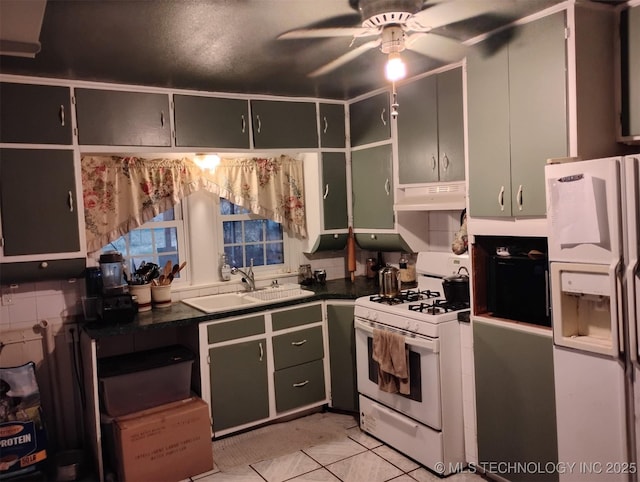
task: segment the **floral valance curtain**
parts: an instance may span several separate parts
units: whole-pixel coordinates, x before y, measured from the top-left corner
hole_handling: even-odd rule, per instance
[[[201,168],[192,158],[170,159],[146,159],[135,157],[103,156],[83,156],[81,163],[87,245],[89,253],[99,250],[104,246],[169,209],[191,193],[203,189],[243,207],[253,213],[280,223],[297,236],[306,237],[302,161],[285,155],[268,158],[222,158],[215,167]]]

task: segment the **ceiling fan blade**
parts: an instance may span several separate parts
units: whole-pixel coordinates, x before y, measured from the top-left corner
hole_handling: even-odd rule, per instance
[[[374,35],[378,34],[380,30],[376,29],[359,27],[337,27],[335,28],[300,29],[293,30],[282,34],[277,37],[279,39],[291,39],[314,38],[337,37],[358,37]]]
[[[381,42],[380,38],[365,43],[348,51],[348,52],[319,68],[308,74],[309,77],[315,77],[323,75],[345,64],[363,54],[369,50],[378,47]]]
[[[491,12],[494,6],[499,3],[503,5],[507,2],[512,2],[515,0],[450,0],[452,1],[438,3],[415,14],[407,23],[408,30],[417,31],[426,31],[450,24],[458,22],[483,14]]]
[[[458,41],[439,35],[431,33],[415,33],[408,36],[405,42],[405,47],[413,51],[428,57],[446,62],[453,62],[461,60],[466,54],[466,47]]]

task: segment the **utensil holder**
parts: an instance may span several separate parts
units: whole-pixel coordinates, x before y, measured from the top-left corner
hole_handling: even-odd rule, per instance
[[[147,283],[145,284],[139,284],[129,285],[129,291],[132,296],[136,296],[138,304],[138,312],[144,312],[152,310],[152,303],[151,284]]]
[[[151,297],[153,304],[153,308],[169,308],[172,302],[171,295],[171,285],[151,285]]]

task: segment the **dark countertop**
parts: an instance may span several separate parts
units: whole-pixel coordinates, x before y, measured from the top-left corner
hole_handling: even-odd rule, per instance
[[[100,321],[87,322],[83,327],[85,331],[91,338],[96,339],[170,327],[186,326],[208,321],[255,312],[263,311],[316,301],[331,300],[354,300],[359,297],[378,293],[378,287],[374,280],[361,276],[355,278],[354,284],[348,279],[328,280],[325,285],[314,284],[302,287],[315,292],[314,296],[237,310],[215,313],[205,313],[181,302],[173,302],[170,308],[156,309],[146,312],[138,313],[130,323],[107,323]]]

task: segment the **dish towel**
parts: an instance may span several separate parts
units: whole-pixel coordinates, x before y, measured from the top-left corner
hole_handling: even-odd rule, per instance
[[[405,345],[403,336],[389,331],[383,330],[373,329],[373,353],[372,358],[379,364],[378,373],[378,386],[383,391],[391,393],[399,393],[407,396],[410,392],[408,354]]]

